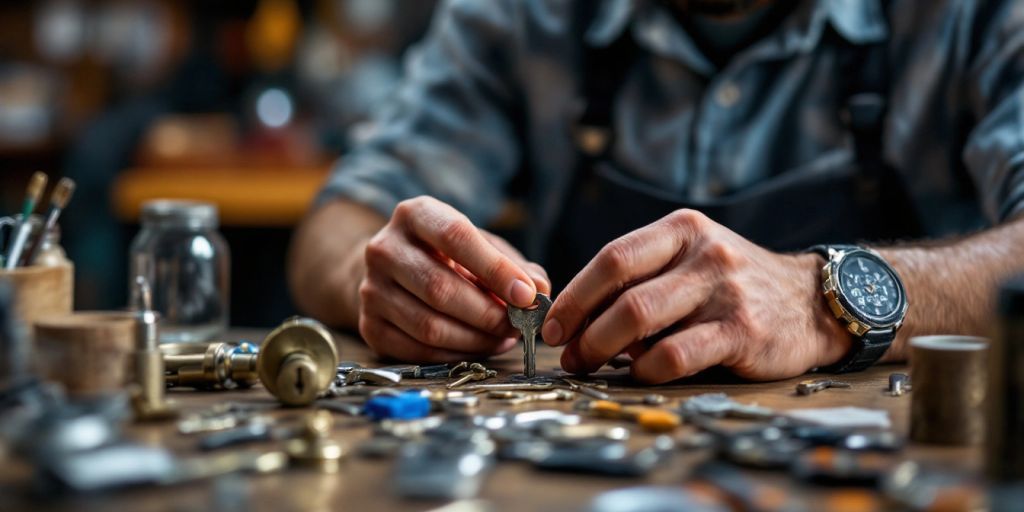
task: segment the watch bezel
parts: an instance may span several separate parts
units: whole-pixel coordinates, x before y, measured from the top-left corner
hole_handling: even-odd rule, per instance
[[[899,329],[906,315],[908,304],[905,288],[899,276],[882,256],[872,250],[863,248],[845,250],[830,258],[824,269],[825,287],[825,293],[836,317],[847,322],[849,331],[857,335],[862,335],[872,330]],[[888,272],[893,279],[899,294],[897,308],[891,313],[880,319],[863,313],[850,302],[838,278],[840,268],[846,259],[853,256],[862,256],[876,261]]]

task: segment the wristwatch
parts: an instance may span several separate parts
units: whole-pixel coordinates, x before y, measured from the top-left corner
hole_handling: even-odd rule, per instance
[[[854,245],[823,245],[811,247],[808,251],[820,254],[827,260],[822,270],[822,289],[829,308],[835,316],[853,336],[854,341],[849,352],[839,362],[818,370],[835,373],[865,370],[879,360],[891,344],[906,316],[908,305],[905,288],[897,273],[878,253],[870,249]]]

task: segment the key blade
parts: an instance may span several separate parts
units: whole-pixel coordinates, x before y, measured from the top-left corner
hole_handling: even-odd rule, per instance
[[[524,373],[527,378],[534,378],[536,375],[536,332],[533,330],[528,330],[523,332],[524,344]]]

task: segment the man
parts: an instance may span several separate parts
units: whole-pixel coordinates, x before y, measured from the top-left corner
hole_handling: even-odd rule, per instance
[[[505,303],[523,307],[552,289],[546,268],[570,281],[559,291],[542,330],[544,342],[564,348],[560,363],[569,372],[592,372],[621,352],[633,357],[632,374],[643,382],[662,383],[719,365],[750,379],[781,379],[819,368],[850,372],[881,361],[906,359],[908,337],[930,333],[984,333],[995,284],[1024,265],[1024,57],[1024,5],[1014,1],[930,0],[702,0],[652,1],[462,0],[442,5],[427,38],[409,60],[405,83],[382,112],[364,145],[344,158],[295,238],[289,272],[299,306],[331,324],[356,327],[376,353],[418,361],[456,360],[502,353],[514,347],[516,333],[505,318]],[[525,190],[527,225],[527,258],[484,229],[515,190]]]

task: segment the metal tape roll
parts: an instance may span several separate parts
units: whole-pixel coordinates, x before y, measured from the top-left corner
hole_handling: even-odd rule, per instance
[[[972,445],[980,443],[985,435],[984,408],[987,385],[987,358],[989,342],[986,338],[950,335],[911,337],[911,365],[913,388],[911,404],[911,439],[918,443],[953,445]]]

